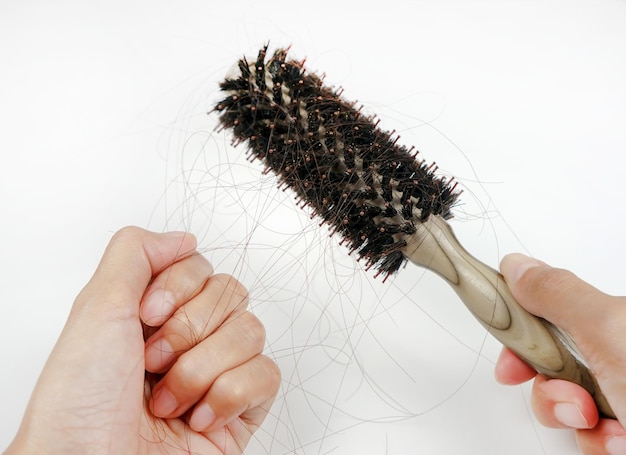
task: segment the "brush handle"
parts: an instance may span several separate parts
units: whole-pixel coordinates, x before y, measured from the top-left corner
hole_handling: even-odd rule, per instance
[[[496,271],[473,257],[460,245],[448,223],[441,217],[431,215],[428,220],[417,227],[417,232],[408,239],[404,251],[409,260],[433,271],[446,279],[476,318],[492,335],[540,373],[551,378],[563,379],[581,385],[592,395],[601,413],[608,417],[615,418],[614,414],[595,379],[570,336],[546,320],[530,314],[519,305],[511,293],[502,276]]]

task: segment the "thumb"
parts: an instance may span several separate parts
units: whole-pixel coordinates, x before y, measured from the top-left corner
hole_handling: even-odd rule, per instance
[[[500,269],[509,288],[518,301],[526,310],[551,322],[555,325],[567,331],[579,341],[597,341],[601,326],[605,326],[613,318],[617,299],[602,292],[580,279],[570,271],[551,267],[545,263],[517,253],[505,256],[500,264]]]
[[[501,271],[513,295],[526,310],[549,321],[569,333],[573,338],[622,424],[626,424],[626,378],[623,373],[626,369],[626,298],[609,296],[582,280],[567,270],[553,268],[542,262],[519,254],[505,256],[501,263]]]
[[[553,268],[542,262],[517,253],[503,257],[501,264],[501,271],[511,291],[520,304],[528,311],[549,321],[574,335],[598,337],[598,324],[606,323],[615,299],[605,294],[579,278],[571,272],[561,269]]]
[[[140,301],[153,276],[171,264],[193,253],[196,247],[196,239],[192,234],[181,232],[155,233],[136,227],[127,227],[118,231],[111,239],[93,276],[76,301],[72,312],[90,309],[107,314],[111,311],[119,318],[134,317],[138,315]]]

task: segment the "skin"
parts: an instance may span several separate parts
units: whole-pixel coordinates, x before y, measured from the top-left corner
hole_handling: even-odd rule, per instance
[[[186,233],[155,234],[138,228],[124,228],[113,237],[92,279],[77,297],[65,327],[37,383],[18,433],[5,454],[88,453],[170,453],[240,454],[269,411],[279,386],[280,375],[275,363],[262,354],[265,337],[263,326],[247,309],[247,290],[231,276],[214,274],[211,265],[196,252],[196,238]],[[539,420],[550,428],[575,428],[581,452],[586,455],[626,455],[626,346],[626,298],[606,295],[565,270],[555,269],[542,262],[517,254],[504,257],[500,269],[521,306],[570,332],[595,374],[618,419],[601,419],[590,395],[576,384],[558,380],[547,380],[505,348],[496,366],[496,378],[504,384],[519,384],[534,378],[532,406]]]
[[[186,233],[155,234],[138,228],[124,228],[113,236],[93,277],[77,297],[63,331],[46,364],[33,393],[17,435],[5,454],[105,454],[154,454],[167,453],[240,454],[267,414],[279,388],[280,374],[274,362],[262,354],[265,338],[264,326],[248,309],[247,290],[231,276],[214,274],[211,264],[196,252],[196,238]]]
[[[549,380],[538,374],[508,349],[504,349],[496,365],[495,374],[499,382],[510,385],[519,384],[534,378],[531,405],[539,421],[548,427],[575,429],[579,447],[584,455],[613,455],[626,454],[626,347],[626,297],[615,297],[603,293],[566,270],[553,268],[544,263],[519,254],[513,254],[502,259],[501,271],[513,294],[521,305],[530,312],[546,319],[570,333],[595,375],[618,420],[601,418],[591,396],[581,386],[561,380]]]

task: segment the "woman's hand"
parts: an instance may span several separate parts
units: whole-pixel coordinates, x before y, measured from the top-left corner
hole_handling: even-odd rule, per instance
[[[124,228],[113,237],[93,277],[76,299],[65,327],[41,374],[16,437],[6,453],[111,453],[168,453],[239,454],[266,416],[278,390],[280,376],[276,364],[261,353],[265,342],[264,326],[248,309],[247,290],[230,275],[214,275],[211,265],[196,252],[196,239],[187,233],[156,234],[137,228]]]
[[[544,263],[515,253],[502,259],[501,270],[513,294],[521,305],[530,312],[546,319],[569,333],[575,340],[580,350],[596,377],[618,420],[601,418],[591,396],[581,386],[562,380],[549,380],[538,374],[508,349],[504,349],[496,366],[496,377],[503,384],[519,384],[534,378],[532,397],[532,407],[539,421],[548,427],[576,429],[578,443],[584,455],[626,455],[626,346],[626,298],[609,296],[584,282],[568,271],[552,268]]]

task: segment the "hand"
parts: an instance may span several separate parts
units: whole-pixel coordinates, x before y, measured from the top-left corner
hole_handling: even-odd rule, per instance
[[[195,251],[196,241],[192,235],[183,233],[154,234],[137,228],[124,228],[113,237],[93,277],[76,299],[64,329],[46,364],[33,393],[17,436],[6,453],[82,453],[99,454],[168,453],[239,454],[266,415],[278,389],[279,373],[275,363],[261,354],[265,339],[264,328],[257,318],[247,311],[247,290],[229,275],[214,275],[211,265]]]
[[[502,384],[518,384],[534,378],[532,397],[532,407],[539,421],[550,428],[576,428],[578,444],[584,455],[626,455],[626,347],[626,298],[606,295],[567,271],[550,267],[544,263],[526,257],[520,254],[514,254],[503,258],[501,265],[501,271],[513,294],[521,305],[530,312],[546,319],[569,333],[575,340],[580,350],[596,377],[618,420],[600,418],[592,397],[581,386],[562,380],[549,380],[538,374],[508,349],[504,349],[496,365],[496,377]]]

